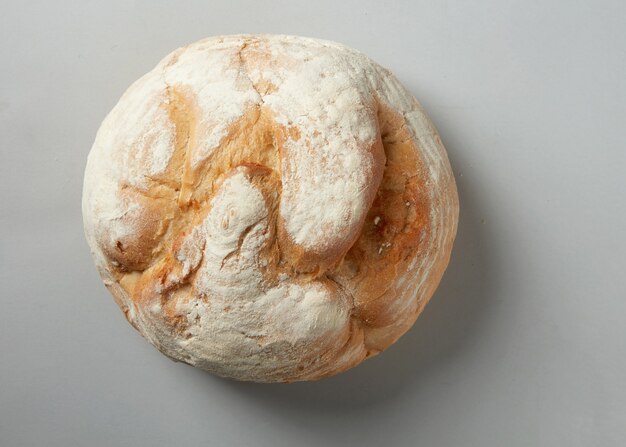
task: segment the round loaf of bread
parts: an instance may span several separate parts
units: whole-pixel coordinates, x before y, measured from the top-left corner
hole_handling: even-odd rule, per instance
[[[313,380],[339,373],[386,349],[410,328],[438,285],[448,262],[457,227],[458,201],[453,175],[439,135],[416,100],[391,73],[360,53],[333,42],[290,36],[245,35],[208,38],[173,52],[130,87],[100,126],[87,162],[83,195],[84,230],[101,277],[130,323],[165,355],[225,377],[262,382]]]

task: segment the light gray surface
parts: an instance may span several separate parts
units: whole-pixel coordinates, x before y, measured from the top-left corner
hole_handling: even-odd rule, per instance
[[[174,445],[259,446],[407,445],[438,446],[626,446],[626,233],[626,66],[625,7],[623,1],[360,2],[320,1],[202,1],[188,2],[111,1],[3,2],[0,8],[1,253],[0,288],[0,446],[167,446]],[[82,232],[80,205],[83,165],[99,124],[127,86],[174,48],[206,36],[238,32],[291,33],[336,40],[361,50],[392,70],[415,93],[438,126],[456,172],[462,207],[460,227],[453,258],[442,285],[414,328],[386,353],[341,376],[313,384],[259,385],[225,381],[163,357],[128,325],[96,275]]]

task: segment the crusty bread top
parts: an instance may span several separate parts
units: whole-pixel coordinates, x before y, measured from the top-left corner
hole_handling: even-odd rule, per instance
[[[173,52],[129,88],[101,126],[87,163],[83,200],[85,229],[99,272],[130,322],[166,355],[228,377],[260,381],[310,380],[338,373],[383,350],[409,328],[434,291],[447,264],[457,226],[458,204],[454,179],[440,138],[418,103],[389,72],[356,51],[331,42],[287,36],[230,36],[206,39]]]

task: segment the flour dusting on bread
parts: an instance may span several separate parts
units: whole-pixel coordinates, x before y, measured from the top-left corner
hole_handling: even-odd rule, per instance
[[[345,370],[388,347],[410,327],[432,295],[447,265],[458,220],[458,200],[452,172],[438,134],[419,104],[392,74],[355,50],[331,42],[290,36],[244,35],[209,38],[175,51],[130,87],[104,121],[88,158],[83,196],[85,232],[100,274],[131,323],[155,346],[170,357],[235,379],[274,382],[319,379]]]

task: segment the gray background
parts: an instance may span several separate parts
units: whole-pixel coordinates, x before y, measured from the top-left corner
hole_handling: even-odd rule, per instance
[[[164,446],[173,445],[260,446],[407,445],[434,446],[626,446],[626,235],[626,38],[624,1],[494,1],[490,2],[406,1],[202,1],[188,2],[113,1],[3,2],[0,8],[0,181],[2,200],[0,211],[0,446]],[[98,125],[126,88],[172,49],[206,36],[239,32],[291,33],[336,40],[363,51],[396,73],[425,106],[441,133],[457,177],[462,211],[452,262],[437,293],[413,329],[387,352],[340,376],[320,382],[277,386],[230,382],[168,360],[142,339],[126,322],[98,278],[83,237],[80,207],[83,168]]]

